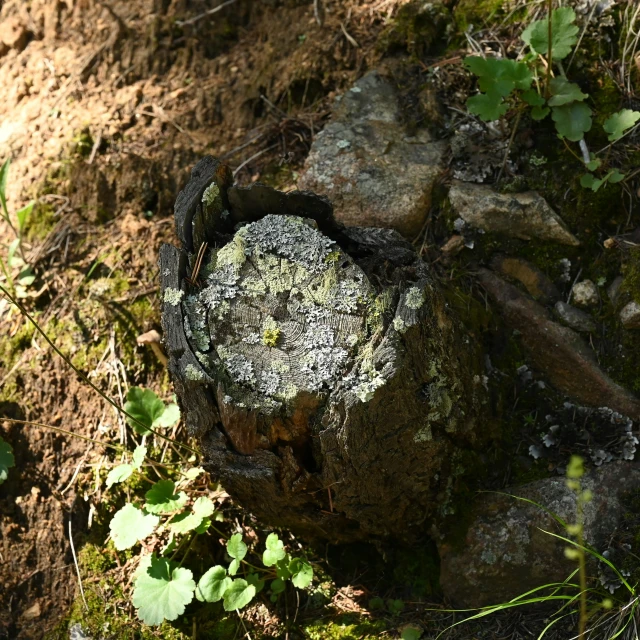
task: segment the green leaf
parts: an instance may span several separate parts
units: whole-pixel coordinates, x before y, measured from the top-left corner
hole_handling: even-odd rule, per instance
[[[265,585],[265,581],[261,579],[258,574],[254,573],[249,573],[246,577],[247,582],[252,585],[256,588],[256,592],[259,593],[263,589]]]
[[[369,609],[373,611],[376,611],[383,610],[385,605],[384,601],[381,597],[377,596],[369,600]]]
[[[209,517],[206,517],[202,518],[201,523],[193,530],[198,534],[204,534],[208,530],[211,525],[212,521]]]
[[[203,518],[191,513],[183,512],[175,515],[168,523],[171,531],[176,534],[183,534],[198,529],[202,524]]]
[[[153,533],[159,522],[159,518],[154,515],[148,514],[134,505],[129,503],[117,512],[112,519],[109,526],[116,549],[121,551],[130,548]]]
[[[540,107],[544,105],[546,101],[544,97],[539,94],[536,90],[532,89],[522,93],[521,97],[526,103],[533,107]]]
[[[504,102],[502,97],[497,93],[482,93],[469,98],[466,103],[470,113],[477,115],[483,120],[488,122],[497,120],[507,112],[509,107],[507,103]]]
[[[284,559],[278,562],[276,566],[276,573],[277,577],[287,581],[290,578],[292,574],[289,567],[292,561],[290,556],[291,555],[287,554]]]
[[[124,407],[125,411],[139,422],[136,422],[130,418],[126,418],[128,423],[138,434],[145,435],[151,433],[151,429],[170,426],[179,420],[180,414],[177,405],[173,404],[166,406],[162,401],[152,390],[135,387],[131,387],[127,395],[127,401]]]
[[[274,594],[278,594],[284,592],[286,584],[282,579],[276,578],[271,582],[270,587],[270,591]]]
[[[195,479],[205,471],[202,467],[193,467],[188,470],[184,474],[187,479],[187,480],[191,481]]]
[[[508,96],[514,89],[527,90],[531,87],[533,76],[527,64],[504,58],[484,58],[476,56],[465,57],[464,63],[471,72],[478,76],[478,86],[485,93],[495,93],[503,97]]]
[[[578,39],[579,28],[575,23],[576,15],[573,9],[569,7],[563,7],[553,10],[551,20],[552,38],[551,42],[552,56],[554,60],[561,60],[568,56]],[[549,28],[548,17],[546,19],[534,21],[526,28],[521,37],[526,44],[537,54],[547,56],[549,48]]]
[[[229,556],[240,561],[246,556],[248,550],[247,545],[243,542],[242,537],[240,533],[234,533],[228,541],[226,546]]]
[[[18,221],[18,227],[20,232],[22,232],[24,228],[25,224],[31,213],[35,205],[35,201],[32,201],[16,212],[16,216]]]
[[[292,574],[291,580],[294,586],[298,588],[303,589],[309,586],[313,579],[313,569],[309,563],[302,559],[296,558],[290,564],[289,569]]]
[[[0,201],[4,215],[4,216],[8,218],[8,210],[6,202],[6,188],[8,176],[9,171],[11,162],[9,157],[5,162],[0,169]]]
[[[106,485],[108,489],[114,484],[123,482],[129,478],[134,471],[134,467],[129,464],[121,464],[112,469],[107,476],[106,481]]]
[[[228,573],[232,576],[235,576],[240,566],[240,560],[236,559],[233,559],[230,564],[228,569]]]
[[[581,186],[585,188],[592,188],[594,181],[596,180],[594,175],[590,173],[589,173],[582,175],[580,181]]]
[[[423,630],[420,626],[410,624],[404,627],[401,632],[401,640],[419,640],[423,634]]]
[[[595,171],[597,169],[601,166],[602,162],[599,158],[595,157],[592,154],[592,159],[587,163],[586,164],[587,169],[591,171]]]
[[[613,184],[617,183],[621,181],[625,178],[625,174],[620,173],[617,169],[612,169],[607,175],[608,181]]]
[[[394,615],[397,615],[403,611],[405,607],[404,601],[400,599],[388,599],[387,602],[387,607],[390,613]]]
[[[588,96],[588,94],[583,93],[578,85],[569,81],[564,77],[560,76],[552,79],[550,82],[551,97],[547,103],[551,106],[560,106],[574,102],[579,102],[585,100]]]
[[[286,556],[283,542],[278,537],[277,533],[270,533],[266,540],[266,549],[263,553],[263,564],[268,567],[275,565]]]
[[[223,606],[225,611],[232,611],[241,609],[245,606],[252,600],[256,593],[256,588],[252,585],[248,584],[244,579],[236,579],[224,594]]]
[[[198,497],[194,503],[192,508],[195,515],[199,517],[204,518],[212,515],[215,511],[215,507],[213,503],[209,498],[205,497]]]
[[[639,119],[640,121],[640,112],[628,109],[624,109],[610,116],[604,123],[603,127],[605,132],[609,134],[608,139],[609,141],[613,142],[621,138],[627,130],[634,126]]]
[[[227,590],[232,584],[232,579],[228,577],[225,568],[219,565],[211,568],[200,578],[195,594],[197,599],[202,602],[216,602],[221,600]]]
[[[534,106],[531,111],[531,116],[533,120],[538,121],[543,120],[550,112],[550,108],[546,106],[540,107]]]
[[[138,610],[138,618],[148,625],[159,625],[165,620],[173,621],[183,614],[186,606],[192,601],[196,586],[191,571],[184,568],[176,568],[166,559],[153,557],[149,569],[136,579],[133,595],[133,604]]]
[[[145,508],[148,512],[156,514],[166,514],[174,512],[184,507],[188,500],[188,497],[185,492],[175,493],[175,485],[173,481],[169,480],[160,480],[153,485],[145,494],[146,501]]]
[[[0,485],[8,478],[8,469],[15,466],[15,460],[12,447],[0,436]]]
[[[26,287],[31,285],[35,280],[36,276],[30,266],[27,266],[21,271],[16,278],[16,282],[20,283],[21,285]]]
[[[138,445],[133,453],[132,461],[133,467],[138,471],[141,467],[147,452],[147,447],[143,445]]]
[[[155,420],[152,426],[154,428],[163,428],[170,427],[177,423],[180,419],[180,410],[177,404],[173,403],[165,406],[165,408],[161,415]]]
[[[556,125],[556,129],[561,138],[566,138],[571,141],[577,142],[584,137],[584,133],[590,130],[592,125],[591,115],[592,111],[587,105],[581,102],[574,103],[552,108],[552,117]]]

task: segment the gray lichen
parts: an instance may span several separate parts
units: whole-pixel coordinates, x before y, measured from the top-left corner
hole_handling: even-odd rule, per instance
[[[184,370],[185,375],[189,380],[194,381],[200,381],[204,379],[204,373],[192,364],[187,364]]]
[[[417,287],[410,287],[406,293],[405,302],[406,306],[411,309],[416,310],[422,307],[424,303],[424,295],[422,291]]]
[[[164,292],[163,301],[173,306],[177,306],[181,302],[184,292],[171,287],[167,287]]]

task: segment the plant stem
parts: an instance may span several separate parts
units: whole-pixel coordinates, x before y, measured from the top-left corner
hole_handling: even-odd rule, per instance
[[[550,96],[550,86],[552,66],[552,37],[553,33],[552,26],[552,12],[553,0],[548,0],[548,45],[547,62],[546,85],[545,89],[546,97],[548,100]]]
[[[583,526],[584,520],[584,516],[582,492],[580,488],[578,495],[577,506],[577,522],[580,528],[577,536],[577,540],[579,545],[579,569],[580,591],[580,605],[579,628],[579,640],[583,640],[586,628],[588,618],[587,607],[587,592],[586,559],[583,549],[584,545]]]
[[[121,407],[104,393],[93,383],[89,380],[87,376],[74,365],[58,348],[20,302],[8,292],[6,288],[0,285],[0,290],[20,311],[34,326],[52,348],[79,377],[82,381],[88,385],[119,412],[124,415],[138,425],[160,438],[176,444],[188,450],[199,456],[199,452],[184,443],[174,440],[154,430],[141,422]]]

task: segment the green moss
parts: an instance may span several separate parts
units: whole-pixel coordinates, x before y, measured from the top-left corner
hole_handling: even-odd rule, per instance
[[[372,638],[391,637],[386,633],[387,629],[386,623],[381,620],[370,620],[351,615],[345,615],[336,621],[335,619],[328,622],[322,621],[317,621],[303,627],[305,637],[311,640],[365,640]]]
[[[622,267],[623,281],[620,288],[620,295],[636,302],[640,304],[640,249],[629,250]]]
[[[281,334],[281,330],[278,328],[273,329],[266,329],[263,334],[262,341],[267,347],[275,347],[277,344]]]
[[[485,25],[491,23],[495,16],[502,8],[505,0],[459,0],[455,7],[453,14],[457,32],[461,34],[465,33],[472,25],[477,28],[481,25]]]
[[[15,334],[14,336],[3,336],[0,340],[0,362],[5,371],[9,371],[14,366],[18,359],[22,354],[31,344],[34,332],[33,326],[29,323],[25,322]]]
[[[419,59],[426,55],[430,55],[443,50],[446,45],[446,38],[447,28],[450,23],[451,15],[445,5],[439,2],[430,2],[426,3],[421,0],[414,0],[400,7],[391,25],[382,31],[377,43],[378,52],[388,55],[405,51],[415,58]]]
[[[394,557],[393,568],[394,581],[405,588],[410,590],[411,599],[433,596],[440,594],[439,578],[440,570],[438,553],[435,544],[429,541],[416,548],[399,550]]]
[[[73,137],[71,145],[71,153],[77,155],[84,159],[89,157],[92,151],[94,145],[94,141],[89,128],[85,127]]]

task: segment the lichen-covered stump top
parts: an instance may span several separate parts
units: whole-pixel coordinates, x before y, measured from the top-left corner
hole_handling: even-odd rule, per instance
[[[425,265],[396,231],[340,228],[333,221],[327,200],[299,192],[284,194],[258,184],[248,189],[231,187],[227,169],[208,157],[194,169],[191,181],[176,203],[177,230],[185,248],[181,251],[166,244],[162,249],[163,318],[171,373],[191,432],[199,437],[210,466],[232,496],[264,520],[337,541],[389,535],[415,539],[431,520],[450,511],[456,480],[464,471],[461,461],[465,448],[475,447],[487,436],[476,429],[482,391],[479,375],[474,376],[475,350],[469,338],[461,337]],[[203,243],[208,242],[197,277],[192,271]]]

